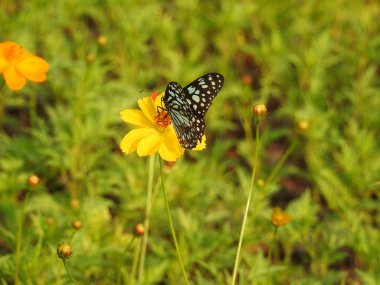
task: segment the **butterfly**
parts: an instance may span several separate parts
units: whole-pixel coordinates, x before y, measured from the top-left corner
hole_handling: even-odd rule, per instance
[[[171,117],[176,134],[182,147],[190,150],[196,147],[198,142],[201,142],[205,127],[204,117],[213,100],[221,89],[224,83],[224,76],[218,73],[209,73],[198,78],[185,87],[183,88],[176,82],[170,82],[167,86],[163,100],[166,110]]]

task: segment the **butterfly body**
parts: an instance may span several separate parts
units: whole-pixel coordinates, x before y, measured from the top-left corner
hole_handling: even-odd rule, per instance
[[[210,73],[200,77],[185,87],[183,89],[180,84],[173,82],[169,83],[166,89],[163,99],[167,111],[171,117],[173,125],[181,146],[187,149],[194,149],[197,145],[198,141],[201,141],[205,127],[204,117],[213,100],[222,87],[224,82],[224,76],[218,73]]]

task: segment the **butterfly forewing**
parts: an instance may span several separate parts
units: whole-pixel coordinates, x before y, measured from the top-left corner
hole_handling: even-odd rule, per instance
[[[182,88],[178,83],[174,82],[169,83],[167,87],[163,98],[166,109],[172,118],[172,122],[181,146],[187,149],[193,149],[202,138],[205,128],[204,117],[213,100],[222,87],[224,82],[224,78],[223,75],[216,73],[209,73],[197,79],[182,89]]]
[[[187,86],[183,88],[184,92],[186,95],[186,99],[192,110],[193,114],[199,117],[204,117],[207,111],[211,105],[212,101],[215,97],[222,87],[224,82],[224,76],[218,73],[211,73],[203,76],[195,80]]]

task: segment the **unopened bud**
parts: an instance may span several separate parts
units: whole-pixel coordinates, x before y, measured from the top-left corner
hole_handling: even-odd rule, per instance
[[[253,107],[253,114],[256,119],[257,120],[259,121],[266,117],[267,112],[267,109],[265,105],[264,104],[260,104]]]
[[[71,225],[73,226],[71,227],[75,230],[79,230],[82,226],[82,224],[80,220],[74,220]]]
[[[134,233],[136,236],[140,236],[144,234],[145,231],[144,226],[143,224],[139,223],[140,224],[136,224],[134,228]]]
[[[77,199],[72,199],[70,202],[70,207],[73,209],[77,209],[79,207],[80,203],[81,202]]]
[[[32,175],[28,177],[28,185],[32,187],[37,186],[40,182],[40,177],[36,175]]]
[[[98,44],[102,46],[105,46],[107,43],[107,39],[106,37],[102,35],[103,36],[99,36],[97,39]]]
[[[72,254],[72,250],[71,246],[68,242],[64,242],[60,244],[59,245],[57,249],[57,253],[58,257],[64,260],[70,258]]]

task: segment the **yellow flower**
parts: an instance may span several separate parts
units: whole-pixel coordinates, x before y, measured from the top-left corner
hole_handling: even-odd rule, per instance
[[[135,109],[126,109],[121,112],[121,117],[125,122],[134,126],[135,128],[125,135],[121,142],[121,148],[124,153],[129,154],[136,151],[139,156],[144,156],[151,155],[158,152],[163,159],[167,161],[175,161],[184,154],[184,150],[180,145],[171,122],[170,114],[163,110],[157,111],[157,107],[161,107],[161,101],[162,95],[155,94],[152,96],[145,97],[137,101],[141,110]]]
[[[0,44],[0,74],[4,74],[4,78],[6,83],[10,89],[15,90],[19,90],[26,85],[26,79],[34,82],[42,82],[46,80],[46,73],[49,68],[49,64],[43,59],[30,53],[26,50],[17,44],[13,42],[4,42]]]
[[[278,227],[281,226],[288,224],[291,220],[291,218],[289,214],[281,210],[283,209],[277,207],[273,209],[271,220],[273,225]]]

